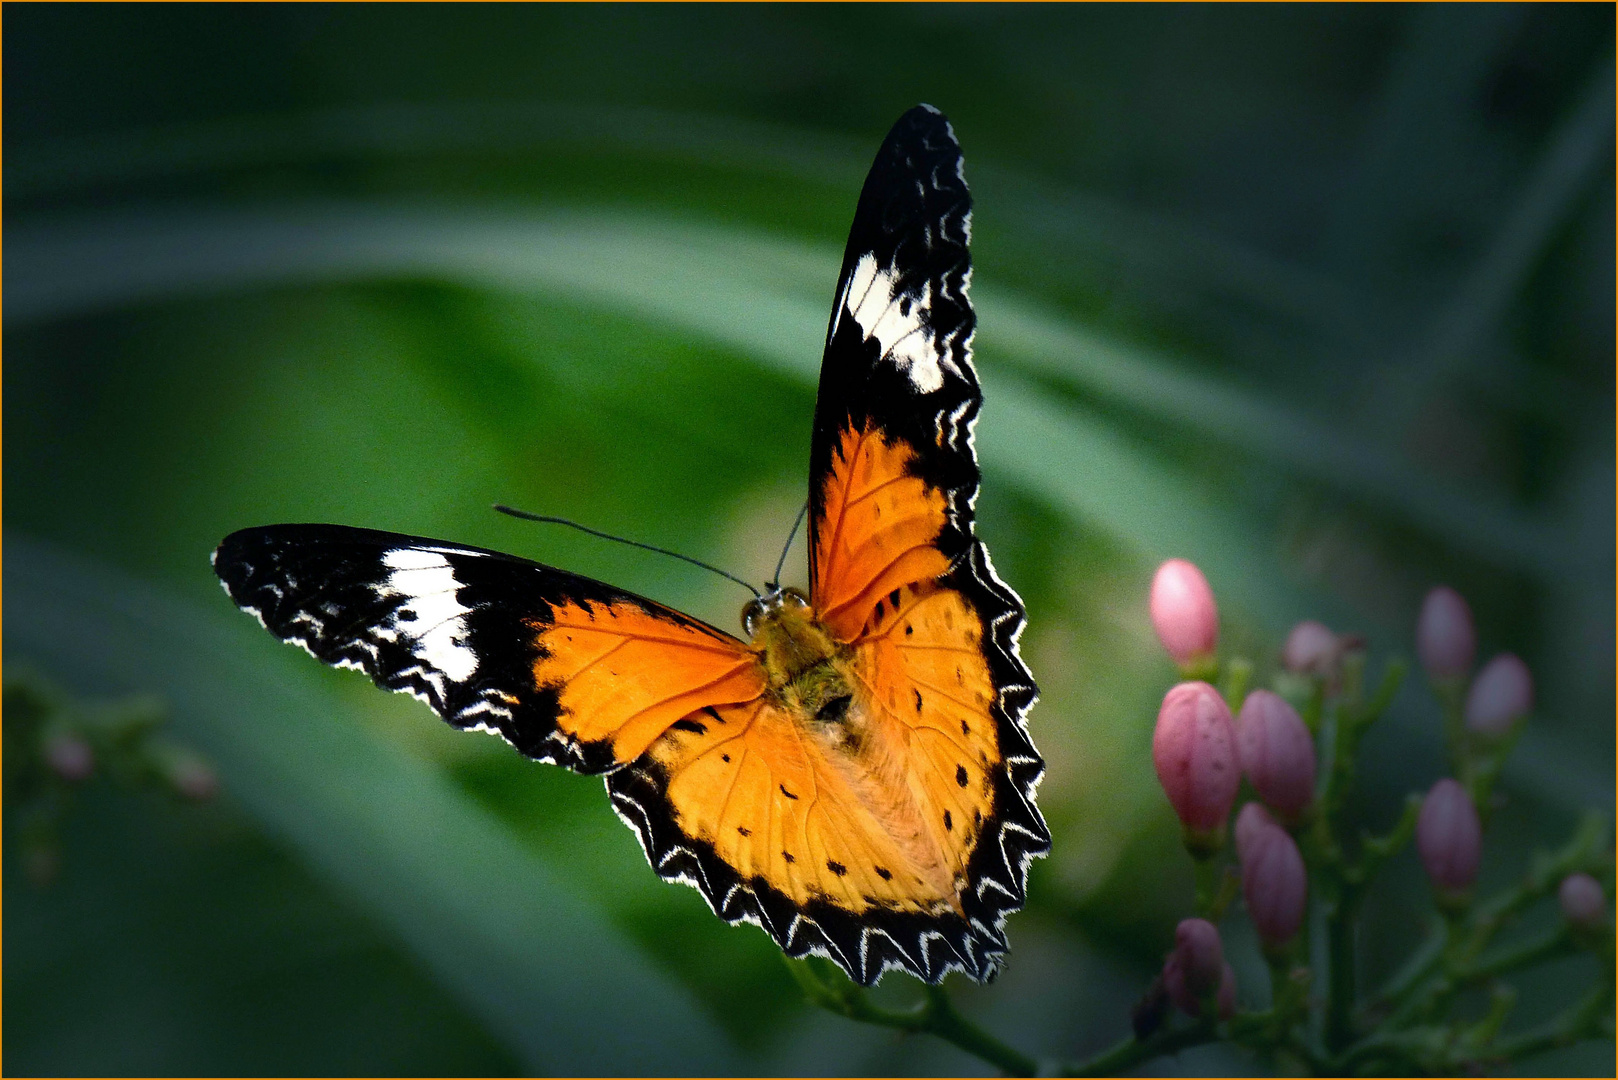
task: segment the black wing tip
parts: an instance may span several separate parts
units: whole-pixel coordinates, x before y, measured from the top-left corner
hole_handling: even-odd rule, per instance
[[[919,103],[902,114],[892,126],[885,142],[892,143],[901,141],[935,151],[941,149],[950,154],[960,155],[960,147],[951,122],[944,112],[929,103]],[[939,145],[938,138],[943,140],[943,147]]]
[[[210,561],[216,572],[236,561],[247,552],[272,546],[279,541],[298,540],[302,541],[328,539],[340,533],[369,533],[370,530],[355,529],[341,525],[311,523],[307,524],[280,524],[246,527],[232,532],[222,539],[211,555]]]
[[[942,111],[929,103],[921,102],[907,110],[896,123],[894,127],[907,126],[932,126],[936,124],[948,125],[948,118]]]

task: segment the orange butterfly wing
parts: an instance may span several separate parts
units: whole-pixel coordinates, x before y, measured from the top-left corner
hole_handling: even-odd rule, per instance
[[[607,745],[616,764],[634,761],[668,729],[705,707],[755,700],[766,684],[756,656],[740,641],[692,620],[672,620],[667,613],[635,599],[604,603],[567,603],[554,606],[546,619],[529,622],[538,646],[532,667],[534,684],[557,694],[558,729],[581,745]]]

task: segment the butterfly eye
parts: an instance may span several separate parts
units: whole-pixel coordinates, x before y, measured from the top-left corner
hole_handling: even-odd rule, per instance
[[[783,589],[782,598],[784,604],[799,609],[807,609],[811,606],[807,597],[801,592],[794,588]]]
[[[757,624],[764,614],[764,605],[756,599],[748,602],[741,611],[741,621],[745,632],[750,638],[755,632]]]

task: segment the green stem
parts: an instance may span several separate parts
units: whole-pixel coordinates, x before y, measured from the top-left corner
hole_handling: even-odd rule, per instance
[[[1442,962],[1450,938],[1450,923],[1446,920],[1440,920],[1428,937],[1404,965],[1385,985],[1370,1005],[1369,1011],[1398,1004],[1433,974]]]
[[[1459,968],[1450,976],[1458,984],[1468,984],[1486,981],[1499,975],[1571,954],[1576,949],[1564,925],[1538,938],[1499,950],[1471,964]]]
[[[925,1030],[998,1067],[1009,1076],[1035,1076],[1040,1072],[1038,1062],[995,1037],[963,1016],[954,1006],[943,986],[927,985],[925,989],[927,1000],[922,1012],[929,1022]]]
[[[844,987],[827,986],[809,962],[786,959],[786,963],[794,978],[812,1003],[853,1020],[912,1033],[924,1033],[936,1036],[997,1067],[1008,1075],[1030,1077],[1038,1074],[1040,1063],[977,1026],[958,1011],[942,986],[924,985],[925,998],[917,1007],[900,1010],[885,1008],[872,1004],[863,988],[851,984]]]
[[[1446,744],[1449,754],[1453,773],[1465,783],[1468,778],[1468,770],[1465,750],[1465,731],[1463,717],[1466,683],[1464,679],[1445,679],[1433,681],[1432,688],[1439,701]]]
[[[1345,887],[1328,912],[1327,927],[1329,965],[1325,1039],[1328,1050],[1336,1053],[1353,1040],[1352,1013],[1356,992],[1354,939],[1357,902],[1354,890]]]
[[[1353,879],[1358,886],[1367,883],[1386,860],[1401,851],[1413,839],[1423,800],[1421,795],[1412,792],[1407,797],[1400,817],[1385,835],[1379,837],[1367,834],[1362,836],[1360,860],[1354,871]]]
[[[1216,1025],[1204,1023],[1193,1027],[1161,1032],[1146,1040],[1126,1039],[1082,1063],[1063,1067],[1058,1075],[1072,1077],[1112,1076],[1131,1069],[1159,1057],[1178,1053],[1184,1050],[1216,1040],[1218,1036]]]
[[[1487,1047],[1494,1041],[1503,1027],[1517,1000],[1517,993],[1515,989],[1503,983],[1493,985],[1489,1011],[1482,1020],[1465,1031],[1462,1038],[1466,1044],[1475,1047]]]
[[[1386,1060],[1398,1064],[1401,1068],[1380,1070],[1386,1074],[1440,1071],[1436,1067],[1450,1036],[1448,1029],[1439,1027],[1423,1027],[1398,1031],[1388,1030],[1379,1031],[1363,1039],[1329,1062],[1327,1072],[1342,1075],[1363,1075],[1369,1072],[1364,1066],[1373,1061]]]
[[[1487,1055],[1490,1062],[1516,1061],[1538,1053],[1568,1045],[1581,1039],[1600,1037],[1606,1034],[1605,1021],[1611,1014],[1612,986],[1602,983],[1593,987],[1576,1003],[1560,1016],[1534,1029],[1494,1042]]]
[[[1194,907],[1198,916],[1217,922],[1219,915],[1214,911],[1223,890],[1224,875],[1222,862],[1214,855],[1193,859],[1194,877]]]
[[[1408,672],[1408,666],[1403,660],[1395,659],[1388,662],[1384,669],[1383,676],[1371,698],[1362,711],[1364,723],[1368,724],[1381,716],[1391,704],[1401,686]]]
[[[1226,702],[1232,713],[1239,713],[1247,693],[1247,689],[1253,673],[1253,663],[1244,657],[1232,657],[1226,665],[1222,690]]]

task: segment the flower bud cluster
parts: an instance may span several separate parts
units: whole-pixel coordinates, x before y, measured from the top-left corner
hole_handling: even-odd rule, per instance
[[[18,837],[22,869],[37,885],[49,885],[62,865],[63,825],[77,804],[71,793],[77,787],[108,782],[123,788],[158,786],[194,801],[213,799],[220,787],[218,775],[207,758],[161,731],[164,719],[159,706],[147,696],[83,705],[31,671],[8,678],[5,687],[7,747],[20,750],[8,763],[7,799],[25,808],[24,825]]]
[[[1294,708],[1278,695],[1263,689],[1248,695],[1238,717],[1233,718],[1224,698],[1208,682],[1192,680],[1178,684],[1164,696],[1153,735],[1153,758],[1159,780],[1186,832],[1187,842],[1199,856],[1219,848],[1244,773],[1264,803],[1289,822],[1296,822],[1313,802],[1316,772],[1314,739]],[[1211,648],[1216,620],[1213,596],[1199,570],[1183,560],[1171,560],[1159,569],[1152,593],[1153,620],[1166,646],[1175,657],[1199,655],[1174,646],[1176,628],[1195,622],[1207,636],[1199,639]],[[1336,656],[1338,638],[1319,626],[1330,642],[1321,655]]]
[[[1218,615],[1213,593],[1198,567],[1177,558],[1161,565],[1151,586],[1150,613],[1158,638],[1186,677],[1161,700],[1151,750],[1158,779],[1183,828],[1185,844],[1197,860],[1198,917],[1181,921],[1161,972],[1134,1015],[1138,1037],[1145,1039],[1173,1007],[1192,1017],[1228,1019],[1235,1011],[1235,978],[1215,924],[1235,895],[1236,879],[1219,858],[1244,776],[1255,797],[1240,807],[1232,828],[1242,901],[1272,968],[1277,1015],[1302,1015],[1312,974],[1297,963],[1306,951],[1298,943],[1308,914],[1310,867],[1296,837],[1303,837],[1324,889],[1362,882],[1411,838],[1441,907],[1454,916],[1469,902],[1480,873],[1483,822],[1479,810],[1521,724],[1533,707],[1533,683],[1528,667],[1514,654],[1497,654],[1473,675],[1478,646],[1470,606],[1454,588],[1436,587],[1424,599],[1416,629],[1417,651],[1443,705],[1458,778],[1440,778],[1389,833],[1345,851],[1336,836],[1344,786],[1353,778],[1358,737],[1393,697],[1402,668],[1391,664],[1374,694],[1365,694],[1363,638],[1339,634],[1317,621],[1298,622],[1287,637],[1277,687],[1308,702],[1308,724],[1283,694],[1260,688],[1243,695],[1253,666],[1240,658],[1216,662]],[[1563,943],[1610,950],[1612,911],[1602,880],[1578,871],[1561,878],[1556,894],[1567,929]],[[1333,741],[1336,764],[1317,793],[1316,720]],[[1341,914],[1325,912],[1334,935]]]
[[[1459,593],[1447,586],[1434,587],[1426,596],[1417,623],[1417,647],[1424,669],[1436,685],[1464,685],[1471,672],[1476,652],[1476,634],[1469,605]],[[1524,661],[1511,653],[1502,653],[1489,660],[1472,680],[1466,694],[1463,714],[1466,728],[1476,735],[1494,739],[1507,734],[1533,709],[1532,677]]]

